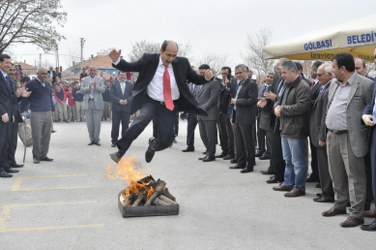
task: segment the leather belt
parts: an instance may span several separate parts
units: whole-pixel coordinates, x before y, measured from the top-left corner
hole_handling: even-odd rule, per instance
[[[335,134],[339,135],[343,134],[348,133],[348,130],[330,130],[329,128],[329,131]]]

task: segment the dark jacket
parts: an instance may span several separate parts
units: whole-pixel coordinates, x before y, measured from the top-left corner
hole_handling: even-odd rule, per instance
[[[244,82],[242,87],[238,95],[237,99],[236,108],[236,112],[234,109],[232,116],[232,120],[240,124],[254,124],[255,122],[256,111],[257,107],[256,108],[258,93],[258,89],[257,85],[255,81],[248,78]]]
[[[218,80],[214,78],[213,80],[206,84],[200,87],[197,94],[197,100],[201,108],[206,111],[207,115],[208,116],[202,115],[198,115],[198,119],[203,120],[217,120],[218,116],[218,109],[217,105],[218,99],[219,93],[220,95],[221,86]]]
[[[125,87],[124,94],[122,94],[120,83],[119,81],[116,81],[111,87],[109,92],[112,103],[112,111],[117,112],[123,111],[126,112],[130,112],[130,110],[132,99],[132,93],[133,85],[130,81],[125,81]],[[127,105],[122,105],[118,102],[122,99],[126,99],[127,101]]]
[[[14,87],[12,87],[10,83],[9,87],[8,86],[6,80],[3,75],[1,71],[0,72],[0,116],[5,115],[3,114],[7,113],[10,119],[13,115],[12,110],[12,100],[15,90],[14,92]],[[0,122],[3,123],[2,119],[0,119]]]
[[[36,78],[32,80],[27,84],[27,89],[32,92],[28,99],[29,99],[30,107],[31,111],[37,112],[41,112],[54,111],[54,105],[52,99],[52,92],[50,84],[47,82],[45,82],[45,86],[42,86],[42,83]]]
[[[186,111],[190,113],[201,114],[205,115],[206,113],[203,109],[199,108],[198,105],[188,87],[187,80],[189,82],[193,82],[197,85],[205,84],[207,82],[203,76],[199,75],[192,69],[188,59],[181,57],[176,57],[172,64],[175,78],[180,94],[180,98],[173,102],[178,111]],[[133,99],[131,107],[131,113],[133,113],[139,109],[147,93],[147,88],[154,76],[158,66],[160,55],[158,54],[144,54],[137,62],[128,62],[123,59],[116,65],[113,64],[114,67],[124,72],[139,72],[138,78],[133,88],[132,95],[133,93]]]
[[[309,86],[304,82],[300,76],[293,82],[288,84],[285,83],[285,89],[282,94],[274,104],[274,108],[279,105],[283,106],[282,107],[281,112],[281,117],[277,117],[278,122],[276,124],[279,128],[281,132],[281,136],[293,138],[297,138],[304,137],[308,136],[309,114],[311,107],[311,94]],[[286,98],[285,104],[281,102]]]
[[[324,141],[326,141],[326,133],[327,131],[325,123],[326,117],[326,111],[328,103],[328,90],[332,80],[325,85],[325,86],[323,90],[318,92],[318,95],[314,104],[313,105],[310,115],[310,127],[309,125],[310,132],[310,136],[312,144],[316,147],[319,147],[319,140]]]

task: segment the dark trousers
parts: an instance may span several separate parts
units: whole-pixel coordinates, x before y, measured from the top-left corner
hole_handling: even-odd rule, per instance
[[[311,168],[312,172],[310,176],[312,176],[313,179],[318,181],[319,179],[318,163],[317,158],[317,149],[312,143],[310,138],[310,142],[311,160]]]
[[[216,149],[216,139],[217,135],[216,130],[216,121],[214,120],[204,120],[198,119],[199,128],[200,134],[201,139],[206,148],[206,155],[212,157],[216,156],[215,155]]]
[[[186,141],[187,147],[193,149],[194,147],[195,127],[196,128],[198,122],[197,119],[197,115],[195,114],[188,113],[187,120],[187,139]]]
[[[375,203],[376,201],[376,127],[375,125],[372,129],[371,144],[370,151],[372,171],[372,190]]]
[[[112,110],[112,122],[111,139],[112,143],[116,143],[118,141],[120,124],[120,122],[122,127],[122,131],[121,135],[123,136],[124,135],[126,130],[128,129],[129,125],[130,116],[130,112],[122,111],[116,111]]]
[[[329,172],[329,170],[327,152],[326,146],[322,147],[317,147],[317,154],[319,178],[323,196],[331,198],[334,198],[334,194],[332,185],[332,181]]]
[[[366,190],[365,207],[365,211],[370,210],[371,204],[373,199],[372,182],[372,173],[371,160],[371,156],[369,151],[365,157],[365,163],[366,181]]]
[[[234,156],[234,135],[232,126],[230,120],[231,119],[227,117],[227,114],[225,114],[221,113],[220,115],[219,113],[218,126],[219,136],[222,152],[228,155],[233,156]]]
[[[253,168],[255,164],[255,149],[254,142],[253,138],[254,126],[253,124],[240,124],[236,121],[234,125],[235,127],[235,132],[236,154],[236,158],[238,162],[238,166],[246,167],[246,166],[253,169]]]
[[[174,130],[174,135],[175,137],[178,136],[179,130],[179,114],[177,111],[176,114],[174,123],[173,132]]]
[[[257,132],[258,152],[262,152],[262,153],[266,151],[266,138],[265,140],[266,134],[266,130],[262,129],[260,129],[259,124],[259,119],[257,119]]]
[[[267,133],[270,138],[271,143],[270,146],[271,155],[270,156],[270,164],[271,168],[275,174],[275,179],[281,182],[285,181],[284,180],[285,162],[282,153],[281,138],[279,133],[271,132],[268,131]]]
[[[11,123],[7,122],[8,123],[2,123],[4,122],[0,121],[0,171],[4,171],[8,169],[9,168],[8,155],[10,140],[11,127]]]
[[[174,138],[174,130],[173,130],[177,112],[175,110],[171,111],[166,109],[165,105],[153,100],[146,96],[141,107],[139,116],[135,118],[131,125],[126,131],[121,139],[117,143],[119,150],[124,153],[128,150],[133,141],[140,135],[152,119],[157,125],[158,131],[156,139],[151,141],[148,147],[155,151],[163,150],[171,145]]]
[[[15,122],[10,124],[10,140],[8,152],[8,159],[10,167],[17,165],[16,161],[15,160],[15,155],[17,147],[18,137],[18,123]]]

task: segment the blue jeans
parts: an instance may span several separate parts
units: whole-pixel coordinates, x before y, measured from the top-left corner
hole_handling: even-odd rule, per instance
[[[300,190],[305,191],[305,185],[307,176],[308,162],[307,142],[307,138],[293,138],[281,137],[283,157],[285,161],[286,165],[284,175],[284,186],[294,187],[293,186]]]

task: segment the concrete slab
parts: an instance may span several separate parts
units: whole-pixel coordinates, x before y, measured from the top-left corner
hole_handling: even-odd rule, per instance
[[[176,198],[181,208],[178,216],[134,218],[122,218],[117,205],[117,195],[126,185],[120,181],[109,181],[103,175],[107,164],[112,164],[108,154],[114,151],[110,146],[111,122],[102,122],[101,142],[103,146],[88,146],[88,135],[85,123],[57,123],[53,125],[57,132],[52,135],[49,157],[54,158],[54,162],[50,163],[42,162],[37,165],[32,163],[31,149],[27,149],[26,166],[13,178],[0,180],[0,249],[164,249],[369,249],[373,248],[375,241],[374,234],[361,231],[359,227],[347,229],[340,228],[339,223],[345,220],[346,216],[327,218],[321,217],[321,212],[330,208],[332,204],[319,204],[311,201],[320,190],[308,183],[306,196],[292,199],[285,198],[282,193],[272,191],[271,186],[264,182],[268,177],[260,174],[260,170],[266,170],[269,161],[258,161],[254,173],[240,174],[238,170],[230,170],[228,161],[218,160],[214,162],[204,163],[198,160],[204,150],[197,129],[196,134],[195,152],[184,153],[180,151],[185,148],[186,121],[181,121],[180,126],[180,133],[175,144],[170,148],[156,154],[151,164],[145,163],[144,156],[148,140],[152,133],[152,126],[147,127],[143,134],[135,141],[128,153],[137,157],[142,167],[155,177],[165,180],[170,191]],[[21,144],[17,152],[17,159],[21,162],[23,149]]]

